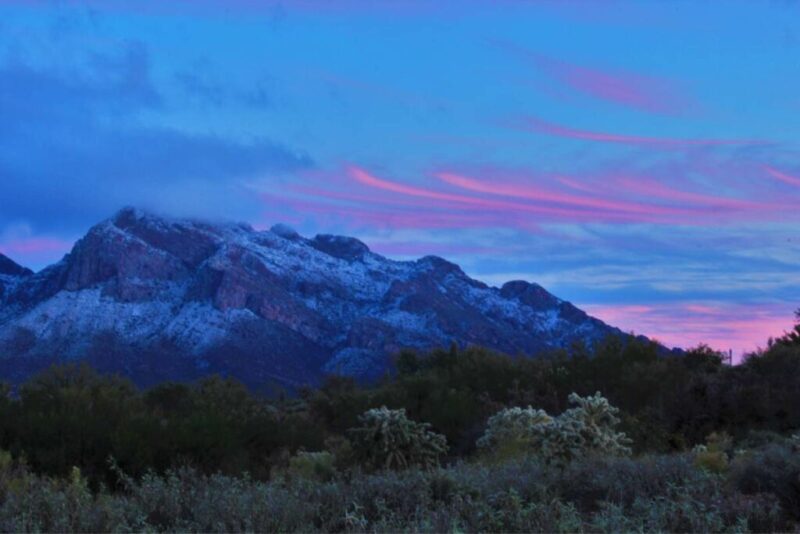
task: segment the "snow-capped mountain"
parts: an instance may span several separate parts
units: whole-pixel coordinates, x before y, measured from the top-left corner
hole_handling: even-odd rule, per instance
[[[312,382],[329,371],[371,378],[386,370],[389,356],[404,347],[428,348],[456,343],[481,345],[512,354],[532,355],[546,348],[563,347],[578,340],[590,343],[610,334],[624,335],[533,283],[513,280],[496,289],[469,277],[456,265],[433,255],[414,261],[394,261],[374,253],[356,238],[328,235],[305,238],[281,224],[268,231],[256,231],[247,225],[168,219],[128,207],[90,230],[63,260],[35,274],[0,256],[0,378],[18,380],[55,361],[83,359],[104,370],[120,371],[143,383],[169,379],[188,379],[211,372],[227,373],[251,384],[278,383],[290,385]]]

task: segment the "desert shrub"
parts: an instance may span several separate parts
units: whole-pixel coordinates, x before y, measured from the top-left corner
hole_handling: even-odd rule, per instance
[[[736,445],[738,449],[749,450],[758,449],[770,444],[787,443],[787,438],[777,432],[766,430],[754,429],[748,431],[743,438],[737,441]]]
[[[7,470],[12,466],[13,460],[11,453],[5,450],[0,449],[0,472],[3,472]]]
[[[766,493],[773,494],[778,500],[783,508],[796,520],[800,520],[800,452],[794,451],[791,445],[781,444],[771,444],[738,457],[732,462],[730,479],[737,489],[745,495],[754,495]]]
[[[732,445],[732,439],[727,433],[710,433],[706,440],[706,444],[697,446],[693,449],[694,459],[694,464],[698,467],[713,473],[722,473],[728,470],[729,462],[729,455]]]
[[[324,481],[295,477],[268,482],[218,474],[210,475],[186,467],[158,475],[150,472],[137,481],[121,473],[122,486],[114,494],[101,490],[93,494],[78,470],[64,480],[32,475],[17,462],[0,474],[0,531],[26,532],[37,531],[103,532],[110,531],[274,532],[408,531],[423,532],[514,532],[727,531],[792,531],[798,528],[771,493],[744,494],[722,478],[692,467],[691,454],[641,458],[593,458],[575,461],[563,469],[545,465],[527,457],[493,465],[463,463],[431,470],[415,469],[359,474]]]
[[[568,410],[556,418],[555,432],[551,435],[546,447],[549,456],[559,462],[567,462],[577,458],[592,455],[625,456],[631,454],[630,441],[625,434],[614,430],[620,421],[618,417],[619,410],[612,405],[597,391],[594,396],[581,397],[573,392],[569,397],[569,401],[576,406]]]
[[[311,480],[319,480],[324,481],[331,480],[335,475],[336,471],[334,466],[335,460],[334,455],[327,451],[313,452],[300,451],[290,459],[287,473],[292,476],[300,477]]]
[[[484,449],[492,449],[498,458],[507,458],[522,454],[539,453],[547,439],[547,435],[554,420],[545,411],[534,409],[529,406],[525,408],[515,407],[503,409],[488,419],[485,433],[477,442],[478,447]]]
[[[359,417],[360,426],[350,430],[355,455],[365,466],[375,469],[402,469],[414,466],[430,468],[438,464],[439,457],[447,451],[446,438],[430,430],[430,424],[416,422],[408,419],[404,409],[391,410],[385,407],[369,410]]]
[[[593,457],[573,462],[559,471],[547,470],[542,474],[548,487],[554,488],[563,499],[576,503],[582,511],[593,511],[600,502],[607,501],[630,507],[637,498],[656,498],[663,495],[672,487],[687,485],[701,486],[706,484],[708,476],[694,467],[690,455],[682,454],[637,457],[635,458]]]
[[[594,396],[582,397],[574,393],[569,396],[569,400],[574,406],[555,418],[541,410],[514,408],[504,409],[488,420],[486,433],[478,442],[479,447],[492,449],[502,457],[517,451],[535,455],[547,462],[564,465],[575,459],[593,455],[623,456],[630,454],[630,441],[624,434],[615,430],[620,421],[617,415],[619,411],[597,392]]]

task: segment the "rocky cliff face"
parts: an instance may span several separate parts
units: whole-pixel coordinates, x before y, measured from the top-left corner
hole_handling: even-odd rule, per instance
[[[282,224],[260,233],[245,225],[208,223],[159,217],[127,208],[93,228],[62,261],[34,275],[0,256],[0,374],[15,381],[54,361],[85,359],[104,370],[121,371],[144,383],[168,379],[188,379],[211,372],[230,374],[251,384],[276,383],[292,385],[312,382],[328,371],[373,378],[386,370],[389,355],[404,347],[428,348],[452,343],[478,344],[508,353],[532,355],[544,349],[566,346],[577,339],[590,343],[610,334],[623,334],[531,283],[516,280],[496,289],[470,278],[456,265],[434,256],[408,262],[393,261],[371,252],[364,243],[349,237],[320,235],[308,240]]]

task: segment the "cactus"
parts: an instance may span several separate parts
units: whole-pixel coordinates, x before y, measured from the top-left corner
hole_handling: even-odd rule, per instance
[[[483,449],[492,450],[498,459],[508,458],[517,455],[521,452],[541,452],[541,448],[545,441],[545,436],[553,422],[553,418],[548,415],[545,411],[528,406],[527,408],[515,407],[504,409],[488,419],[486,433],[477,442],[477,446]]]
[[[369,410],[359,417],[360,426],[350,430],[353,440],[354,453],[369,467],[379,469],[403,469],[413,466],[432,468],[438,465],[439,457],[447,451],[446,437],[430,430],[430,424],[416,422],[408,419],[404,409],[392,410],[384,407]]]
[[[630,440],[622,433],[615,431],[614,427],[619,423],[618,410],[597,392],[594,396],[581,397],[574,393],[568,399],[575,406],[556,417],[552,417],[542,410],[536,410],[530,407],[523,409],[518,407],[503,409],[488,420],[486,434],[476,442],[479,447],[489,449],[502,456],[507,456],[509,451],[517,450],[523,453],[538,456],[549,463],[565,464],[574,459],[593,454],[599,454],[620,456],[630,454]]]
[[[628,456],[631,452],[630,441],[625,434],[614,430],[620,421],[617,415],[620,411],[597,391],[594,396],[581,397],[574,393],[569,396],[569,402],[575,406],[556,417],[553,431],[548,436],[546,450],[552,461],[564,463],[576,458],[592,454],[598,454],[616,456]]]

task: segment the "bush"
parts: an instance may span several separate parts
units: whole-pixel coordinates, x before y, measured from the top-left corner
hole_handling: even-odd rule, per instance
[[[550,430],[553,420],[545,411],[533,409],[529,406],[525,408],[515,407],[504,409],[488,419],[485,434],[476,442],[479,448],[492,450],[498,458],[506,459],[522,454],[540,454],[543,446],[547,439],[546,435]]]
[[[747,495],[753,495],[769,493],[775,496],[783,508],[796,520],[800,520],[800,453],[794,450],[791,445],[781,444],[770,444],[761,449],[749,452],[736,458],[733,462],[731,468],[730,479],[738,490]]]
[[[712,433],[707,438],[706,445],[699,445],[694,448],[694,464],[698,467],[713,473],[719,474],[727,471],[729,464],[729,453],[732,446],[732,439],[725,433]]]
[[[161,476],[151,473],[136,481],[120,473],[125,485],[113,494],[103,490],[92,494],[77,469],[70,479],[56,480],[31,474],[20,464],[0,473],[0,531],[19,532],[42,531],[99,532],[124,531],[262,532],[401,531],[428,532],[513,532],[730,531],[795,531],[798,526],[769,493],[744,494],[735,485],[692,467],[691,454],[640,458],[596,458],[575,461],[561,470],[529,459],[519,459],[490,466],[479,464],[462,464],[431,470],[411,469],[359,475],[323,481],[297,477],[266,483],[239,476],[208,475],[188,467],[168,472]]]
[[[333,454],[327,451],[313,452],[300,451],[289,460],[288,474],[310,480],[327,481],[332,479],[335,475],[336,471],[334,465],[335,460]]]
[[[570,403],[576,406],[553,418],[542,410],[511,408],[503,410],[488,420],[486,433],[478,442],[479,447],[492,449],[502,457],[518,450],[537,456],[549,463],[564,465],[576,459],[594,455],[626,456],[630,454],[630,440],[622,433],[613,429],[619,424],[618,410],[597,392],[594,396],[582,397],[574,393],[569,396]]]
[[[447,451],[446,437],[430,430],[430,424],[420,423],[408,419],[404,409],[391,410],[385,407],[369,410],[359,417],[360,426],[350,430],[355,455],[365,466],[375,469],[402,469],[414,466],[431,468],[438,464],[439,457]]]

